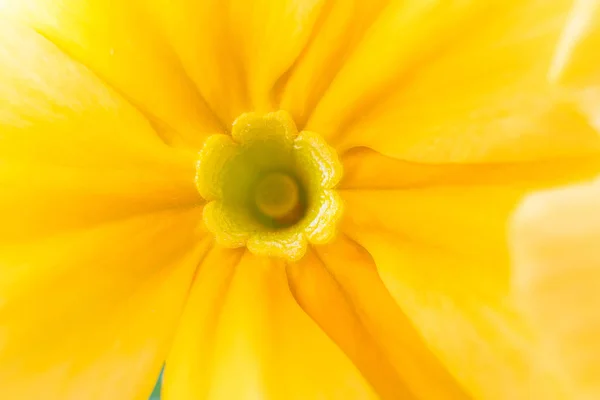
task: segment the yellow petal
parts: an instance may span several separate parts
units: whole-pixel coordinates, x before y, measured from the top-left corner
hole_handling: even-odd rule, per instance
[[[35,399],[39,398],[76,400],[131,399],[147,400],[164,360],[198,260],[205,246],[195,231],[201,209],[182,212],[171,211],[119,221],[88,229],[21,244],[1,243],[0,248],[0,291],[2,299],[0,306],[0,387],[4,397],[12,399]]]
[[[549,72],[549,80],[563,84],[578,85],[600,84],[600,73],[598,69],[600,62],[600,53],[598,49],[600,45],[600,3],[596,0],[576,0],[567,20],[556,49]]]
[[[572,2],[568,0],[545,2],[536,0],[492,2],[469,1],[455,2],[413,0],[389,8],[371,29],[369,35],[347,61],[312,116],[306,128],[324,134],[331,143],[341,150],[356,146],[367,146],[388,155],[414,161],[444,162],[455,161],[522,161],[536,157],[553,158],[570,154],[586,154],[600,149],[600,139],[589,126],[588,116],[582,115],[579,106],[549,86],[547,77],[556,44]]]
[[[200,267],[171,355],[167,358],[163,395],[166,400],[190,398],[215,399],[314,399],[322,397],[329,399],[377,399],[376,395],[351,362],[303,311],[296,303],[289,291],[284,265],[280,262],[254,256],[246,252],[240,260],[239,252],[216,249],[208,255]]]
[[[339,188],[343,190],[389,190],[425,188],[433,186],[467,186],[471,185],[502,186],[511,185],[522,188],[562,184],[574,179],[585,179],[600,170],[600,156],[594,155],[577,158],[568,158],[549,160],[532,160],[528,162],[510,163],[485,163],[471,164],[445,163],[429,164],[397,159],[385,156],[367,148],[356,148],[344,154],[342,160],[344,168],[344,176]]]
[[[180,0],[152,0],[156,16],[167,35],[184,68],[218,117],[229,127],[237,116],[250,110],[265,112],[275,109],[275,95],[279,82],[301,52],[309,38],[325,0],[208,0],[202,1]]]
[[[512,164],[444,165],[425,165],[387,159],[380,155],[365,153],[366,157],[357,160],[348,171],[340,194],[344,200],[346,212],[342,230],[349,229],[354,231],[369,230],[388,234],[408,243],[415,243],[425,251],[436,252],[452,259],[462,260],[463,266],[456,269],[440,269],[432,263],[430,270],[419,272],[431,275],[430,279],[444,286],[451,285],[459,291],[466,290],[467,280],[469,290],[485,292],[489,286],[508,281],[508,268],[481,268],[480,263],[488,263],[490,259],[505,266],[508,261],[505,242],[506,220],[522,197],[535,189],[587,179],[600,171],[600,157]],[[375,176],[376,169],[372,166],[385,166],[391,182],[398,186],[380,185],[381,179]]]
[[[212,375],[209,369],[213,368],[214,362],[214,343],[218,338],[216,329],[219,323],[220,315],[236,267],[242,254],[242,250],[235,250],[223,249],[215,246],[207,254],[199,265],[187,303],[185,311],[179,325],[173,346],[167,360],[167,365],[163,382],[162,397],[168,399],[206,398],[211,387]],[[246,374],[241,374],[238,378],[243,379]]]
[[[79,64],[70,60],[53,45],[35,31],[7,22],[0,24],[0,161],[0,221],[0,242],[4,243],[29,239],[112,220],[163,209],[191,206],[201,201],[193,184],[194,154],[175,150],[164,144],[141,115]]]
[[[342,236],[330,245],[319,247],[295,264],[288,265],[287,270],[291,290],[300,305],[339,346],[353,361],[375,388],[382,399],[452,399],[467,398],[462,390],[439,362],[430,352],[407,318],[402,313],[380,280],[372,260],[366,252],[350,240]]]
[[[0,195],[0,359],[1,391],[6,398],[97,399],[147,399],[168,349],[173,327],[181,309],[198,259],[201,209],[165,211],[169,209],[191,208],[200,199],[193,185],[193,154],[174,150],[163,143],[146,119],[80,64],[71,60],[45,38],[30,28],[3,19],[0,28],[0,181],[3,190]]]
[[[548,74],[549,80],[566,90],[589,119],[591,124],[600,130],[600,112],[597,105],[600,101],[600,75],[598,66],[600,65],[600,53],[598,49],[600,45],[600,2],[593,0],[576,0],[567,20],[556,48]]]
[[[564,188],[532,195],[525,200],[514,215],[510,240],[512,253],[515,299],[537,332],[540,346],[534,360],[541,364],[550,364],[566,386],[569,399],[595,399],[600,397],[600,371],[598,367],[600,360],[600,316],[597,312],[600,308],[600,252],[597,247],[600,242],[600,181],[588,184]]]
[[[319,19],[313,29],[310,39],[296,61],[294,65],[281,80],[280,101],[280,108],[288,111],[293,115],[297,126],[303,127],[321,98],[349,56],[354,50],[370,27],[385,9],[390,0],[326,0],[321,8]]]
[[[508,302],[505,294],[499,294],[508,284],[504,281],[499,281],[492,287],[490,270],[505,268],[493,259],[477,263],[466,261],[433,248],[411,243],[393,235],[365,230],[351,233],[357,241],[369,251],[373,257],[382,280],[400,307],[415,325],[436,356],[472,397],[477,399],[506,400],[552,399],[557,388],[555,382],[548,380],[545,387],[530,387],[531,381],[545,377],[546,371],[530,367],[529,362],[532,342],[528,331]],[[459,290],[461,281],[469,279],[462,276],[464,268],[473,271],[480,270],[479,282],[491,292],[469,290],[470,282],[466,282],[464,290]],[[454,270],[456,277],[451,276]]]
[[[447,165],[424,165],[386,159],[367,151],[354,156],[353,167],[348,169],[345,183],[350,189],[341,190],[347,212],[342,230],[368,250],[373,257],[383,281],[403,310],[414,322],[437,354],[465,387],[476,397],[494,399],[543,398],[554,389],[552,381],[543,387],[529,388],[529,382],[538,376],[542,379],[549,372],[529,366],[529,353],[532,342],[528,330],[507,299],[509,284],[508,254],[506,247],[506,221],[521,198],[534,189],[588,179],[598,173],[600,166],[598,157],[512,164]],[[382,185],[375,177],[373,165],[386,167],[390,175],[408,176],[403,189],[401,179],[391,178],[401,189]]]
[[[70,56],[84,64],[132,103],[151,120],[165,141],[175,145],[187,145],[198,147],[206,133],[213,133],[221,129],[217,120],[212,114],[182,66],[181,61],[149,13],[147,0],[108,2],[101,0],[80,1],[76,0],[26,0],[20,1],[0,0],[0,16],[23,22],[49,39]]]

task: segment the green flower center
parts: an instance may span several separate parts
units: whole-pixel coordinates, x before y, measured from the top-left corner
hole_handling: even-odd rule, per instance
[[[341,178],[342,168],[336,153],[319,135],[308,131],[297,132],[295,125],[287,113],[281,111],[262,115],[253,113],[243,114],[234,122],[231,136],[218,134],[209,137],[199,154],[196,173],[196,182],[199,193],[209,202],[204,206],[203,218],[206,226],[214,235],[219,244],[232,248],[245,246],[255,254],[297,260],[305,254],[308,244],[324,244],[333,239],[342,210],[342,203],[334,188]]]
[[[295,179],[288,174],[279,172],[274,172],[267,175],[259,181],[254,191],[255,204],[263,218],[270,219],[283,226],[292,225],[300,220],[302,216],[303,207],[301,203],[299,186]]]

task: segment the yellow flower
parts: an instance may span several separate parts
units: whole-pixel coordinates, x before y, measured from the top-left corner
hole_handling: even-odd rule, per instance
[[[146,399],[165,361],[164,399],[549,399],[560,395],[555,379],[531,385],[554,372],[531,361],[535,333],[509,300],[510,276],[506,220],[524,194],[538,189],[587,180],[600,173],[597,82],[584,79],[595,74],[598,54],[582,34],[573,34],[582,18],[567,0],[468,1],[432,0],[0,0],[0,369],[0,391],[5,399]],[[282,154],[283,177],[248,161],[264,159],[272,167]],[[586,32],[598,25],[597,14],[587,14]],[[310,214],[324,235],[304,224]],[[236,125],[253,133],[236,136]]]

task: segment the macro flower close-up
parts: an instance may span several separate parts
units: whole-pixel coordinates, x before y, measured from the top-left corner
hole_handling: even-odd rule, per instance
[[[586,349],[600,360],[596,311],[585,306],[600,286],[600,253],[594,244],[600,237],[598,176],[600,163],[600,3],[587,0],[0,0],[0,395],[5,400],[148,400],[162,371],[161,400],[440,399],[593,399],[600,393]],[[566,303],[581,287],[586,295]],[[556,310],[573,317],[556,320]]]

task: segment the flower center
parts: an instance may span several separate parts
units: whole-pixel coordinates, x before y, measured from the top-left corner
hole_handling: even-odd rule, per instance
[[[329,242],[335,236],[337,223],[341,216],[342,203],[334,188],[341,178],[342,168],[336,153],[319,135],[308,131],[298,133],[290,116],[282,111],[261,115],[253,113],[244,114],[234,121],[231,136],[217,134],[209,137],[199,154],[196,171],[196,183],[199,193],[209,202],[204,206],[203,219],[207,229],[213,233],[218,243],[231,248],[246,246],[252,253],[295,260],[303,256],[309,243],[322,244]]]
[[[294,178],[287,174],[279,172],[275,172],[267,175],[259,181],[255,189],[254,194],[255,203],[258,210],[264,218],[272,219],[274,223],[280,224],[283,226],[292,225],[297,222],[302,216],[303,212],[300,200],[300,193],[298,183]]]

